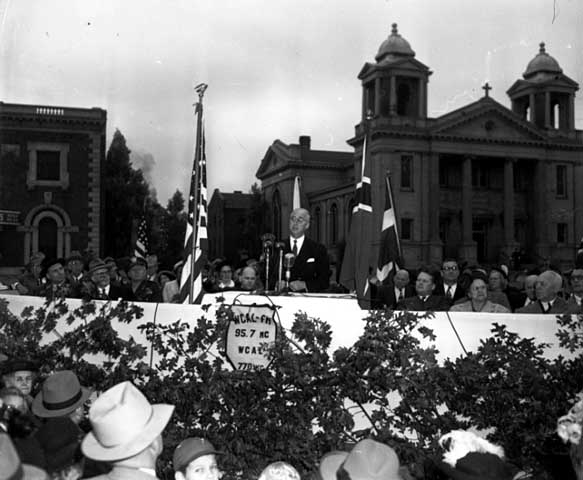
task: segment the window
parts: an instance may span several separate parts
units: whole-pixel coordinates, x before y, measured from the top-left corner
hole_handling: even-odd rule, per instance
[[[413,223],[413,219],[406,218],[402,218],[401,221],[401,227],[400,231],[402,240],[412,240]]]
[[[43,187],[60,187],[64,189],[68,188],[69,184],[68,161],[69,145],[65,144],[34,142],[29,142],[27,146],[29,154],[29,166],[27,176],[27,187],[31,189],[38,186]]]
[[[564,165],[556,165],[556,197],[567,197],[567,167]]]
[[[484,165],[479,164],[474,161],[472,164],[472,186],[480,188],[487,188],[489,185],[489,173],[487,167]]]
[[[567,224],[565,223],[558,223],[557,226],[557,243],[567,243]]]
[[[335,203],[330,207],[329,216],[329,240],[332,245],[336,245],[338,238],[338,210]]]
[[[314,213],[313,227],[314,231],[315,239],[317,242],[321,241],[321,231],[320,227],[321,223],[321,209],[320,207],[316,207]]]
[[[412,173],[413,165],[413,159],[412,155],[401,155],[401,189],[409,190],[413,190],[413,171]]]
[[[58,181],[60,177],[60,152],[56,151],[49,151],[39,150],[37,153],[37,180],[44,181]]]

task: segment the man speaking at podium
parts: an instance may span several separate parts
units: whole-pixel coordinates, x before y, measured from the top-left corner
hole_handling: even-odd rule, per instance
[[[295,292],[302,292],[315,293],[325,291],[329,286],[329,264],[327,252],[324,246],[306,237],[305,234],[309,227],[310,223],[310,213],[305,209],[299,208],[292,211],[289,221],[290,238],[285,243],[284,254],[293,253],[296,257],[292,267],[289,286],[289,290]]]

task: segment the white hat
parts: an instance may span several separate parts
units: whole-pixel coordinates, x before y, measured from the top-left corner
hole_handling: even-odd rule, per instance
[[[151,405],[143,394],[131,382],[127,381],[116,385],[105,392],[96,400],[90,409],[89,418],[93,429],[84,439],[82,443],[82,452],[89,458],[100,461],[115,461],[131,457],[142,451],[154,441],[166,426],[174,410],[174,405],[160,404]]]

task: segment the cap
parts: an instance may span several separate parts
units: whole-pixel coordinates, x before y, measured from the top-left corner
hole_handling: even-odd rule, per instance
[[[173,467],[175,472],[181,471],[186,467],[194,460],[202,456],[212,454],[221,454],[222,452],[217,451],[210,441],[203,438],[190,437],[182,441],[176,448],[173,455]]]

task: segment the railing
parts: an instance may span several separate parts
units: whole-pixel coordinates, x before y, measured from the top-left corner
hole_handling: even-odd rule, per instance
[[[95,107],[91,108],[73,108],[57,106],[35,105],[11,104],[0,102],[0,115],[4,116],[11,115],[33,116],[54,117],[66,118],[71,117],[80,118],[90,120],[98,120],[106,118],[106,111],[100,108]]]

